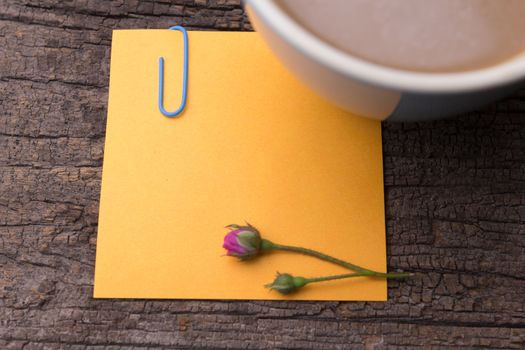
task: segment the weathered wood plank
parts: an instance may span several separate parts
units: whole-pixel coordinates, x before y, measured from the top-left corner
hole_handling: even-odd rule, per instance
[[[229,301],[191,301],[95,300],[91,298],[106,110],[111,30],[117,28],[163,28],[180,23],[195,29],[252,30],[237,0],[154,1],[48,0],[9,0],[0,2],[0,265],[0,349],[82,349],[277,348],[325,349],[348,348],[492,348],[525,348],[525,89],[477,113],[430,123],[384,124],[383,136],[389,268],[416,271],[419,275],[406,282],[391,282],[388,303]]]

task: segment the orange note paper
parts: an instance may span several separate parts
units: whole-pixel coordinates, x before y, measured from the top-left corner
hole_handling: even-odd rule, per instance
[[[308,90],[283,68],[256,33],[189,32],[189,70],[188,103],[180,118],[168,119],[159,112],[157,106],[158,57],[165,57],[165,108],[175,110],[180,103],[183,43],[180,32],[165,30],[118,30],[113,33],[108,114],[97,247],[94,296],[100,298],[284,299],[323,300],[386,300],[386,281],[364,277],[313,284],[286,298],[262,287],[273,280],[277,271],[307,277],[348,272],[343,268],[308,257],[282,252],[270,253],[247,263],[225,256],[222,244],[227,224],[249,222],[258,228],[264,237],[277,243],[309,247],[371,269],[386,271],[386,258],[380,122],[356,117],[331,105]]]

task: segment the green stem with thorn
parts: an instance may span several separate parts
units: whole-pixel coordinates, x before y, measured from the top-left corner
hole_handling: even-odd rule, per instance
[[[400,279],[405,278],[410,276],[412,274],[406,273],[362,273],[356,272],[358,273],[353,273],[334,275],[320,277],[312,278],[305,278],[305,283],[311,283],[327,281],[356,277],[368,276],[369,277],[378,277],[390,279]]]
[[[365,276],[383,278],[392,278],[397,279],[406,278],[414,275],[410,273],[384,273],[371,270],[342,260],[325,254],[311,249],[299,247],[277,244],[265,239],[261,240],[261,247],[262,251],[268,251],[277,250],[293,252],[301,254],[315,257],[320,259],[346,268],[358,272],[353,274],[347,274],[323,277],[316,279],[307,279],[308,281],[317,282],[326,280],[339,279],[343,278]]]

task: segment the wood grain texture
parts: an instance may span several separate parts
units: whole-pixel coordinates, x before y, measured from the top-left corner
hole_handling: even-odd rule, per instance
[[[0,2],[0,265],[0,349],[101,349],[258,348],[328,349],[439,348],[525,348],[525,89],[481,111],[446,120],[429,123],[383,124],[383,135],[389,268],[416,271],[418,276],[406,282],[390,282],[388,303],[356,302],[176,301],[145,301],[93,300],[92,295],[98,209],[105,126],[111,29],[122,28],[164,28],[179,23],[193,29],[252,30],[237,0],[140,1],[68,0],[4,0]]]

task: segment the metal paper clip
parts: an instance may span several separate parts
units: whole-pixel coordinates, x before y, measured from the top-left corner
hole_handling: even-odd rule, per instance
[[[172,30],[176,30],[181,32],[183,36],[184,47],[183,52],[184,57],[183,66],[183,72],[182,95],[181,102],[179,106],[175,111],[171,112],[166,111],[163,105],[164,85],[164,58],[162,57],[159,58],[159,65],[158,106],[159,110],[164,116],[169,117],[175,117],[179,115],[185,107],[186,103],[187,89],[188,79],[188,36],[187,32],[185,28],[181,26],[173,26],[168,29]]]

